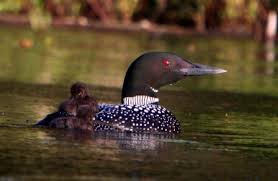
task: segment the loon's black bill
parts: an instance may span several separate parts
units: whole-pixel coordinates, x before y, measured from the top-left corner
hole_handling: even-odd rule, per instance
[[[213,74],[218,74],[228,72],[224,69],[213,67],[208,66],[200,64],[192,64],[195,66],[188,68],[183,68],[179,70],[183,75],[188,76],[193,76]]]

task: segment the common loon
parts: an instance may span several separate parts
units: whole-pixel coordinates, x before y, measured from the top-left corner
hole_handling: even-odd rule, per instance
[[[159,88],[165,85],[173,83],[186,77],[187,76],[197,76],[211,74],[217,74],[226,72],[226,70],[199,64],[192,63],[172,53],[162,52],[149,52],[140,56],[132,62],[127,71],[122,88],[122,93],[121,104],[114,105],[110,104],[100,104],[99,107],[100,112],[96,114],[96,119],[106,124],[100,124],[96,123],[94,126],[95,130],[114,130],[113,126],[107,126],[111,124],[119,126],[124,130],[131,132],[173,133],[180,133],[181,130],[179,122],[171,112],[165,108],[159,105],[159,99],[157,95]]]

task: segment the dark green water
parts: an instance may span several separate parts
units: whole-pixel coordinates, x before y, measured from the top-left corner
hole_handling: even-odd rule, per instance
[[[99,180],[199,180],[277,180],[278,158],[278,61],[268,62],[262,58],[264,47],[246,39],[181,37],[177,38],[102,32],[75,30],[57,30],[36,34],[27,29],[22,28],[0,27],[1,42],[0,47],[1,56],[0,63],[0,176],[0,180],[90,180],[94,179]],[[228,70],[227,74],[203,77],[191,77],[162,89],[159,95],[162,105],[172,111],[181,122],[183,133],[175,137],[151,135],[99,134],[85,135],[73,132],[31,128],[30,125],[54,110],[60,101],[68,97],[69,86],[76,81],[83,81],[89,84],[92,91],[98,98],[100,102],[119,103],[122,82],[129,63],[142,53],[151,50],[167,51],[174,52],[195,62],[217,66]],[[23,38],[32,38],[35,46],[30,49],[19,48],[18,41]]]

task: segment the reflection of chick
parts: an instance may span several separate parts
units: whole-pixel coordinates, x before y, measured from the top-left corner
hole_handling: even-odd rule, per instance
[[[94,111],[93,110],[90,106],[79,106],[78,110],[77,108],[77,114],[75,118],[74,116],[68,117],[63,117],[57,118],[51,121],[49,126],[50,128],[69,129],[75,129],[79,130],[92,131],[93,129],[93,118],[95,115]]]

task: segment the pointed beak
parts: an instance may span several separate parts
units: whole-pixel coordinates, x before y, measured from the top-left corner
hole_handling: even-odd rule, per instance
[[[192,67],[184,68],[179,69],[179,71],[182,75],[187,76],[198,76],[212,74],[218,74],[228,72],[224,69],[213,67],[208,66],[200,64],[191,64],[193,65]]]

